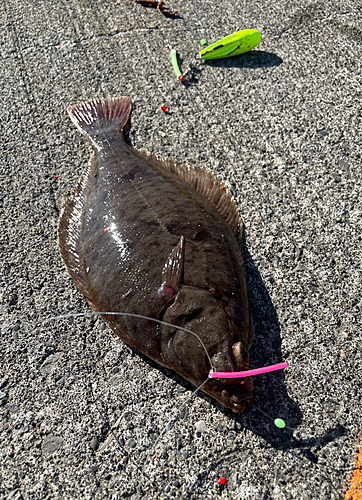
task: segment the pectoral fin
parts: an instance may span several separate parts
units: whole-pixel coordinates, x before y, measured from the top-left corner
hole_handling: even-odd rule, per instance
[[[162,275],[162,284],[159,289],[159,293],[163,295],[172,296],[176,295],[181,285],[183,279],[184,261],[184,249],[185,241],[182,235],[176,247],[172,250],[166,262]]]

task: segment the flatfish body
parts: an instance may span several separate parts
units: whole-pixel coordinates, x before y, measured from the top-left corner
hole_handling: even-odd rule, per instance
[[[124,312],[147,316],[175,325],[171,327],[135,317],[103,316],[111,328],[127,343],[162,365],[173,370],[198,387],[206,379],[212,366],[218,371],[240,371],[248,368],[252,334],[242,242],[242,225],[235,202],[216,178],[204,170],[159,159],[133,149],[124,141],[123,132],[131,111],[131,100],[127,97],[101,100],[96,99],[67,108],[71,120],[87,138],[93,149],[88,167],[62,211],[59,228],[59,242],[61,254],[76,286],[96,312]],[[230,381],[210,379],[202,389],[227,407],[239,413],[245,409],[245,402],[252,400],[253,383],[251,377]],[[180,328],[191,330],[196,335],[191,335]]]

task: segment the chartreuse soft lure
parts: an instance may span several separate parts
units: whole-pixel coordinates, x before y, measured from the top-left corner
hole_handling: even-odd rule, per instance
[[[256,47],[261,41],[261,35],[259,31],[255,29],[244,29],[246,30],[239,31],[224,38],[207,47],[200,52],[201,59],[207,60],[223,58],[239,55],[250,51]]]
[[[179,68],[177,58],[177,54],[176,50],[172,48],[170,52],[170,55],[173,68],[178,80],[183,81],[184,79],[184,77],[181,72]]]

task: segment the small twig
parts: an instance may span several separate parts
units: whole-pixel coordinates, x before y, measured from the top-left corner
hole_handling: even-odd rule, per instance
[[[165,7],[164,2],[164,0],[132,0],[137,3],[138,3],[147,7],[153,7],[158,9],[161,13],[167,17],[172,17],[181,15],[176,11],[176,10]]]

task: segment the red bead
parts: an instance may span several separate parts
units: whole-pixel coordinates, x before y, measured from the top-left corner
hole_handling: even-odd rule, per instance
[[[164,104],[161,108],[164,113],[166,113],[168,109],[167,108]]]
[[[184,81],[184,77],[185,76],[181,75],[178,77],[179,81],[182,81],[180,82]]]
[[[226,481],[227,480],[223,477],[220,477],[218,481],[218,484],[223,485],[225,485]]]

